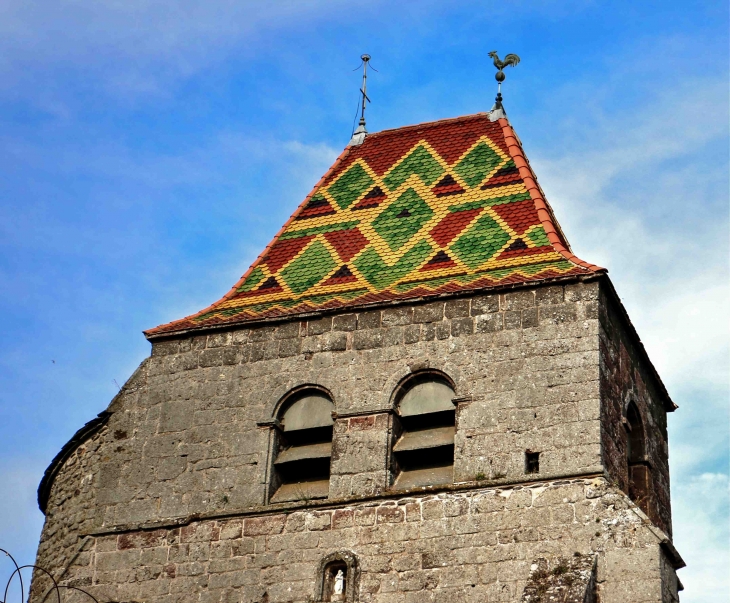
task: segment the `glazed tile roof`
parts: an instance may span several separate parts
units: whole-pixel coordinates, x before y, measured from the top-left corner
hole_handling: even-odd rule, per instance
[[[224,298],[192,316],[146,331],[152,337],[198,328],[364,305],[385,301],[424,298],[446,293],[494,288],[521,282],[543,281],[565,276],[588,274],[604,270],[573,256],[529,165],[518,140],[506,118],[494,122],[485,113],[369,134],[362,145],[347,148],[240,280]]]

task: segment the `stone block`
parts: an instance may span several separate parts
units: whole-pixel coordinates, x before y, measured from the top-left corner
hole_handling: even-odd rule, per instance
[[[436,329],[436,325],[440,323],[429,323],[421,325],[421,341],[434,341],[435,337]]]
[[[384,507],[386,506],[377,508],[377,521],[379,524],[384,523],[399,523],[403,522],[405,518],[405,514],[403,509],[399,507]]]
[[[445,303],[444,313],[446,318],[450,319],[468,317],[470,314],[470,301],[467,297],[462,299],[450,300]]]
[[[180,348],[180,342],[176,340],[168,341],[158,342],[152,345],[151,356],[162,356],[173,355],[178,353]]]
[[[298,338],[292,338],[290,339],[283,339],[279,344],[278,350],[278,354],[280,358],[285,358],[297,355],[301,352],[301,340]]]
[[[192,427],[194,403],[191,401],[172,401],[163,403],[160,417],[159,428],[160,433],[182,431]]]
[[[596,300],[599,298],[600,286],[597,280],[589,283],[581,283],[566,285],[565,288],[565,302],[588,301]]]
[[[381,326],[381,310],[372,310],[374,311],[363,312],[357,315],[357,330],[368,329],[379,329]]]
[[[305,519],[306,528],[311,531],[331,530],[332,518],[332,511],[323,511],[321,512],[315,512],[307,513]]]
[[[403,332],[404,344],[410,344],[417,343],[421,338],[421,326],[418,324],[415,324],[406,326]]]
[[[404,331],[403,327],[389,327],[381,330],[383,336],[382,339],[382,347],[391,349],[401,347],[404,342]]]
[[[436,302],[427,304],[414,306],[413,323],[423,323],[438,322],[442,320],[444,316],[444,302]]]
[[[492,295],[486,295],[476,296],[471,299],[471,307],[470,311],[472,316],[475,316],[488,313],[499,312],[499,297],[496,293]]]
[[[464,318],[455,318],[451,323],[451,335],[454,337],[458,337],[466,335],[471,335],[474,331],[474,319],[470,317]]]
[[[538,306],[563,303],[565,299],[563,286],[551,286],[547,287],[540,287],[535,290],[535,300]]]
[[[338,331],[343,331],[347,332],[356,330],[358,322],[356,314],[346,314],[342,315],[337,315],[333,317],[333,321],[332,326],[333,330]]]
[[[243,532],[245,536],[255,536],[277,534],[282,533],[286,519],[284,514],[277,515],[246,518],[244,521],[244,527]]]
[[[353,348],[356,350],[372,349],[382,347],[383,343],[383,331],[380,329],[367,329],[369,330],[358,331],[354,333],[353,340]]]
[[[375,518],[376,512],[375,508],[371,507],[367,507],[365,508],[359,508],[355,510],[354,518],[356,526],[371,526],[375,524]]]
[[[240,538],[242,534],[242,526],[243,522],[240,520],[231,520],[229,521],[221,522],[219,527],[220,527],[219,537],[221,540],[236,539]]]
[[[503,329],[503,313],[490,313],[476,317],[475,332],[480,333],[486,333],[500,331]]]
[[[337,509],[332,516],[332,529],[339,530],[337,529],[349,528],[354,525],[354,509]]]
[[[441,500],[427,500],[422,503],[421,507],[421,511],[423,519],[426,520],[440,519],[444,516],[443,503]]]
[[[307,326],[307,336],[319,335],[331,331],[332,327],[332,317],[324,317],[322,318],[308,321]]]
[[[413,308],[408,306],[401,306],[393,308],[387,308],[382,311],[381,324],[384,327],[404,325],[410,325],[413,321]]]
[[[445,322],[435,323],[435,339],[441,340],[448,339],[451,333],[450,332],[451,323],[448,321],[443,321]]]
[[[521,314],[522,322],[521,326],[524,329],[538,326],[539,322],[538,317],[538,308],[530,308],[528,309],[522,310]]]
[[[504,329],[507,330],[517,329],[521,328],[521,310],[515,310],[513,311],[508,311],[504,312]]]
[[[292,321],[294,322],[283,323],[277,326],[275,333],[275,338],[280,339],[285,339],[296,338],[300,336],[300,330],[301,326],[299,321]]]
[[[347,334],[343,332],[330,332],[322,336],[321,351],[344,351],[347,347]]]
[[[576,304],[565,303],[563,304],[558,304],[539,307],[539,318],[540,322],[549,322],[553,324],[559,324],[567,322],[572,322],[578,319]]]
[[[270,341],[274,338],[275,332],[277,327],[273,325],[264,325],[266,326],[261,326],[251,329],[249,333],[249,340],[252,342],[266,342]]]
[[[506,293],[500,296],[500,308],[505,311],[516,310],[523,310],[535,306],[535,290],[526,289],[528,290],[523,290]]]
[[[449,498],[444,501],[443,506],[444,516],[449,517],[453,517],[466,515],[469,511],[469,499],[458,497],[460,498]]]

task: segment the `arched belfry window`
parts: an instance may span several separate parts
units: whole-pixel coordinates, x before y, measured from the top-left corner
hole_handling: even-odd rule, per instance
[[[297,392],[285,400],[278,415],[277,438],[275,444],[275,455],[272,483],[274,491],[271,501],[278,502],[328,497],[333,427],[334,422],[332,416],[334,406],[330,398],[323,390],[308,388]]]
[[[645,432],[642,420],[636,404],[632,401],[628,405],[626,413],[627,445],[626,449],[629,481],[629,494],[630,498],[640,504],[647,502],[650,492],[650,467],[646,458],[645,443]]]
[[[393,469],[396,476],[394,487],[401,489],[430,485],[440,485],[453,482],[454,443],[455,427],[455,406],[452,401],[455,396],[453,385],[443,376],[436,373],[422,373],[412,377],[402,384],[396,394],[396,416],[394,430],[396,439],[393,448]]]

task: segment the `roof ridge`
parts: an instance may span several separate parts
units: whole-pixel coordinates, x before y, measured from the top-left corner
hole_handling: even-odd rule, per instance
[[[448,123],[452,123],[460,121],[465,121],[487,116],[488,112],[479,112],[477,113],[464,115],[456,117],[418,123],[394,128],[390,128],[371,133],[368,134],[367,138],[373,138],[387,133],[407,131],[424,127],[432,127]]]
[[[502,128],[506,146],[534,203],[541,223],[553,247],[564,257],[571,262],[588,270],[595,272],[601,271],[608,272],[605,268],[587,262],[577,257],[567,246],[563,241],[562,230],[538,183],[537,178],[525,155],[520,141],[509,122],[506,118],[501,118],[497,121]]]

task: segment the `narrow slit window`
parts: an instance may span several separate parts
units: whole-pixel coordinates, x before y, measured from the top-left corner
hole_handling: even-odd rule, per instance
[[[395,432],[396,440],[393,446],[393,467],[396,478],[394,487],[401,489],[431,485],[441,485],[453,482],[455,420],[454,391],[446,379],[437,375],[428,374],[412,378],[402,389],[397,406]]]
[[[308,390],[299,395],[291,402],[285,405],[279,417],[279,427],[277,431],[276,453],[272,478],[274,493],[270,502],[278,502],[324,498],[328,497],[333,427],[332,414],[334,407],[330,399],[320,390]]]
[[[540,472],[539,465],[539,459],[540,453],[527,450],[525,453],[525,473],[530,474],[536,474]]]
[[[627,456],[629,487],[629,497],[643,508],[647,505],[651,487],[650,466],[646,458],[645,447],[645,434],[642,421],[636,404],[632,401],[627,408],[626,418],[627,440]]]

